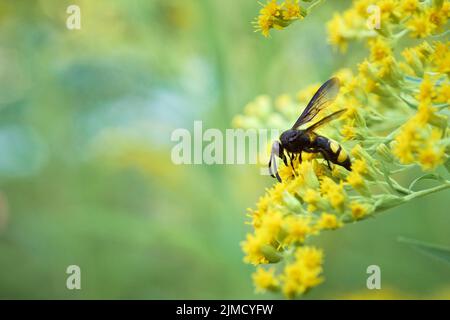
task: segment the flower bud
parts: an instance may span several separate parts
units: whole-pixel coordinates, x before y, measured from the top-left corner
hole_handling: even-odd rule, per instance
[[[387,146],[383,143],[382,143],[378,145],[376,149],[377,154],[385,161],[389,163],[393,163],[394,159],[393,155],[392,155],[391,151],[388,146]]]
[[[282,257],[279,253],[273,246],[269,245],[263,245],[260,250],[263,256],[271,263],[275,263],[279,262],[282,258]]]

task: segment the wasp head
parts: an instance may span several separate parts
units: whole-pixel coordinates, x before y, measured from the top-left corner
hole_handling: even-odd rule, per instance
[[[296,152],[300,151],[301,147],[301,146],[305,145],[308,141],[308,137],[300,130],[292,129],[286,131],[281,134],[280,139],[282,146],[289,152]]]

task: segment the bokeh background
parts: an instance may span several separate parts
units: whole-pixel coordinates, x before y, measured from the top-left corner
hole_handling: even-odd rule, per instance
[[[259,10],[258,2],[251,0],[150,0],[42,0],[30,1],[0,0],[0,298],[125,299],[233,299],[274,297],[255,295],[250,275],[254,268],[244,264],[239,244],[247,232],[246,211],[273,181],[260,175],[258,166],[173,165],[170,159],[172,131],[177,128],[193,129],[193,120],[202,120],[204,128],[228,128],[234,115],[240,112],[245,104],[259,94],[294,94],[309,83],[325,81],[339,67],[353,67],[366,53],[366,48],[355,45],[344,55],[334,51],[327,45],[325,24],[336,10],[347,7],[350,1],[329,1],[314,11],[313,15],[268,39],[254,33],[251,22]],[[450,275],[448,266],[427,257],[396,240],[400,236],[446,245],[450,244],[449,192],[432,195],[387,212],[379,217],[324,234],[317,241],[326,251],[325,282],[306,297],[323,299],[373,296],[366,288],[366,266],[377,263],[382,269],[382,289],[376,296],[406,298],[449,297]],[[66,267],[72,264],[81,266],[82,290],[66,290]],[[81,30],[68,31],[66,9],[72,3],[81,7]]]

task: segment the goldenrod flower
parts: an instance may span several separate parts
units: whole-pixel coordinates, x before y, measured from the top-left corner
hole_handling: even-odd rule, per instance
[[[364,179],[361,174],[355,171],[351,171],[347,177],[347,181],[350,185],[356,189],[358,189],[362,187],[364,187]]]
[[[263,254],[261,250],[262,246],[266,244],[265,240],[266,240],[262,233],[258,233],[257,235],[248,234],[246,240],[241,243],[242,249],[246,255],[244,258],[244,261],[255,265],[266,263],[268,263],[267,258]]]
[[[421,101],[431,102],[435,96],[435,90],[434,85],[431,81],[430,77],[425,77],[421,83],[420,88],[419,86],[420,91],[417,97],[418,100]]]
[[[407,0],[357,0],[348,10],[335,14],[327,24],[329,43],[344,52],[350,42],[357,40],[365,42],[368,48],[367,56],[357,66],[355,74],[348,66],[334,73],[342,82],[341,93],[329,110],[348,109],[342,118],[323,130],[328,135],[340,143],[344,150],[350,150],[351,171],[335,164],[330,171],[326,162],[319,154],[302,152],[303,162],[293,161],[293,167],[279,163],[279,171],[282,181],[267,189],[258,201],[254,210],[249,210],[251,232],[241,244],[245,262],[257,265],[271,263],[275,264],[269,270],[258,266],[252,278],[258,291],[273,290],[283,292],[286,297],[294,298],[322,283],[323,250],[307,246],[309,239],[320,236],[320,231],[336,229],[423,196],[450,187],[450,182],[440,177],[440,172],[445,170],[449,157],[450,51],[450,42],[437,40],[450,15],[450,2]],[[278,97],[273,104],[269,96],[259,96],[249,103],[242,114],[235,117],[232,124],[245,128],[288,128],[298,117],[298,103],[305,105],[318,88],[319,84],[312,84],[298,91],[296,95],[285,94]],[[258,28],[267,37],[271,28],[282,29],[307,14],[297,0],[279,2],[272,0],[265,4],[258,19]],[[415,180],[430,171],[438,178],[437,186],[427,189],[417,190],[403,186],[405,174],[416,175]],[[367,7],[372,4],[379,5],[382,10],[382,24],[379,30],[368,30],[366,23],[368,18]],[[405,36],[425,39],[414,47],[402,42]],[[311,4],[308,10],[320,1]],[[403,178],[399,180],[399,171]]]
[[[419,0],[403,0],[401,4],[400,8],[403,14],[407,14],[410,15],[415,13],[419,8]]]
[[[430,21],[430,17],[429,13],[423,13],[412,17],[410,21],[406,24],[410,30],[412,36],[418,38],[423,38],[429,36],[432,32],[436,26]]]
[[[297,243],[303,243],[305,239],[312,231],[310,224],[310,219],[305,217],[289,216],[285,220],[285,231],[287,235],[284,240],[284,243],[288,244]]]
[[[318,222],[317,223],[317,227],[320,229],[336,229],[342,226],[342,222],[340,222],[336,215],[327,213],[322,213]]]
[[[279,284],[279,282],[275,275],[275,269],[273,268],[267,269],[267,270],[261,267],[257,267],[256,271],[252,276],[256,289],[257,292],[265,292],[268,290],[276,290]]]
[[[312,247],[301,247],[295,253],[295,261],[286,265],[282,278],[283,283],[283,293],[289,298],[293,298],[298,295],[303,293],[309,289],[320,284],[323,280],[321,276],[322,268],[323,255],[322,251]]]
[[[432,62],[436,67],[436,71],[440,72],[441,73],[450,73],[450,41],[445,42],[447,43],[437,42],[435,45],[435,49],[431,56],[431,60]]]
[[[357,220],[362,218],[367,214],[368,210],[367,206],[357,202],[352,202],[350,205],[351,210],[351,214],[353,218],[353,219]]]
[[[257,30],[261,32],[265,37],[268,37],[270,29],[276,27],[275,20],[281,16],[281,6],[277,4],[276,0],[271,0],[269,3],[268,1],[264,7],[260,10],[260,14],[257,20]]]
[[[306,15],[306,11],[300,7],[298,0],[288,0],[278,5],[277,0],[271,0],[266,3],[260,11],[260,13],[255,23],[256,27],[256,31],[260,31],[265,37],[268,37],[270,29],[274,28],[277,29],[282,29],[286,27],[294,21],[302,18]]]
[[[443,163],[445,158],[444,157],[445,153],[443,147],[428,145],[428,146],[419,151],[419,160],[421,167],[425,170],[430,170],[435,168],[439,165]]]
[[[356,128],[352,122],[345,124],[340,131],[342,135],[345,140],[353,140],[356,138],[357,134]]]
[[[341,52],[345,52],[348,46],[348,41],[346,37],[345,36],[345,24],[342,18],[339,14],[335,14],[332,20],[331,20],[327,23],[328,35],[328,39],[329,43],[338,48]]]
[[[301,8],[299,4],[299,0],[287,0],[285,3],[283,13],[283,19],[287,20],[296,19],[301,17]]]
[[[392,55],[392,51],[390,46],[388,44],[385,39],[379,38],[375,38],[377,39],[371,40],[369,42],[370,49],[371,55],[370,57],[373,62],[381,61],[387,57],[389,57]]]

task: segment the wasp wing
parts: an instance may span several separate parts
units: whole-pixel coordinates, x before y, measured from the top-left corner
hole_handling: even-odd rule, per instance
[[[347,109],[341,109],[323,118],[314,124],[309,127],[304,131],[309,132],[311,132],[317,129],[327,123],[337,118],[347,111]]]
[[[297,129],[302,125],[306,123],[311,121],[320,111],[324,109],[333,102],[337,95],[339,91],[340,86],[338,78],[331,78],[322,85],[314,95],[309,103],[291,129]]]

